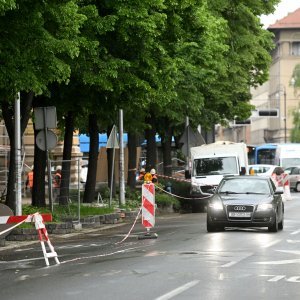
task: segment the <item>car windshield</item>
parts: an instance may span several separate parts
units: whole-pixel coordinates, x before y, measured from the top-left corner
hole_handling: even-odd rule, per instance
[[[235,174],[239,174],[237,162],[235,157],[213,157],[211,158],[203,158],[195,159],[194,162],[194,168],[193,172],[194,176],[209,175],[216,175]]]
[[[257,166],[251,165],[253,166],[250,166],[249,170],[253,169],[255,174],[267,173],[270,169],[272,167],[268,166]]]
[[[244,179],[237,179],[239,178],[234,179],[225,180],[220,184],[218,191],[219,193],[234,194],[270,194],[270,188],[268,182],[265,180],[259,180],[254,178]]]

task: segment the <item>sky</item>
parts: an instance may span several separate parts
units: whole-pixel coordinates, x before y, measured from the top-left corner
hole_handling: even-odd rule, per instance
[[[300,1],[298,0],[282,0],[278,5],[274,13],[274,14],[266,16],[265,15],[261,16],[261,20],[264,25],[265,29],[266,28],[270,25],[274,24],[277,20],[281,19],[288,15],[289,12],[292,12],[299,8],[300,8]]]

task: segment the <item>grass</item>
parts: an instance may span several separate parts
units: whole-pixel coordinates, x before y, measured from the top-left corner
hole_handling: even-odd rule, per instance
[[[54,210],[52,215],[54,223],[62,222],[63,219],[67,217],[71,217],[75,218],[78,217],[78,206],[74,204],[69,204],[71,205],[62,206],[56,205],[54,206]],[[82,217],[94,215],[102,215],[112,213],[116,210],[113,208],[105,207],[101,207],[89,205],[81,205],[80,208],[80,216]],[[52,211],[48,208],[42,207],[37,207],[29,205],[23,205],[22,210],[22,214],[25,215],[29,215],[38,212],[41,214],[50,214],[51,212]],[[20,225],[24,228],[23,226],[27,225],[25,224]]]

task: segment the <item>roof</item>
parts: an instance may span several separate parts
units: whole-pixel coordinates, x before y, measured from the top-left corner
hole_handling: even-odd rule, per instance
[[[300,28],[300,8],[298,8],[298,9],[291,13],[290,13],[285,17],[281,19],[276,21],[274,24],[269,26],[268,28],[269,30],[276,29],[290,29],[294,28],[295,29]]]

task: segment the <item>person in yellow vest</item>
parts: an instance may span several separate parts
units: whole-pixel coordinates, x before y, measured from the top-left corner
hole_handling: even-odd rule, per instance
[[[251,175],[255,175],[255,172],[253,168],[250,168],[249,173]]]
[[[33,175],[34,177],[33,166],[29,172],[28,171],[26,182],[25,187],[26,191],[29,187],[30,190],[31,195],[32,194],[33,184]]]

